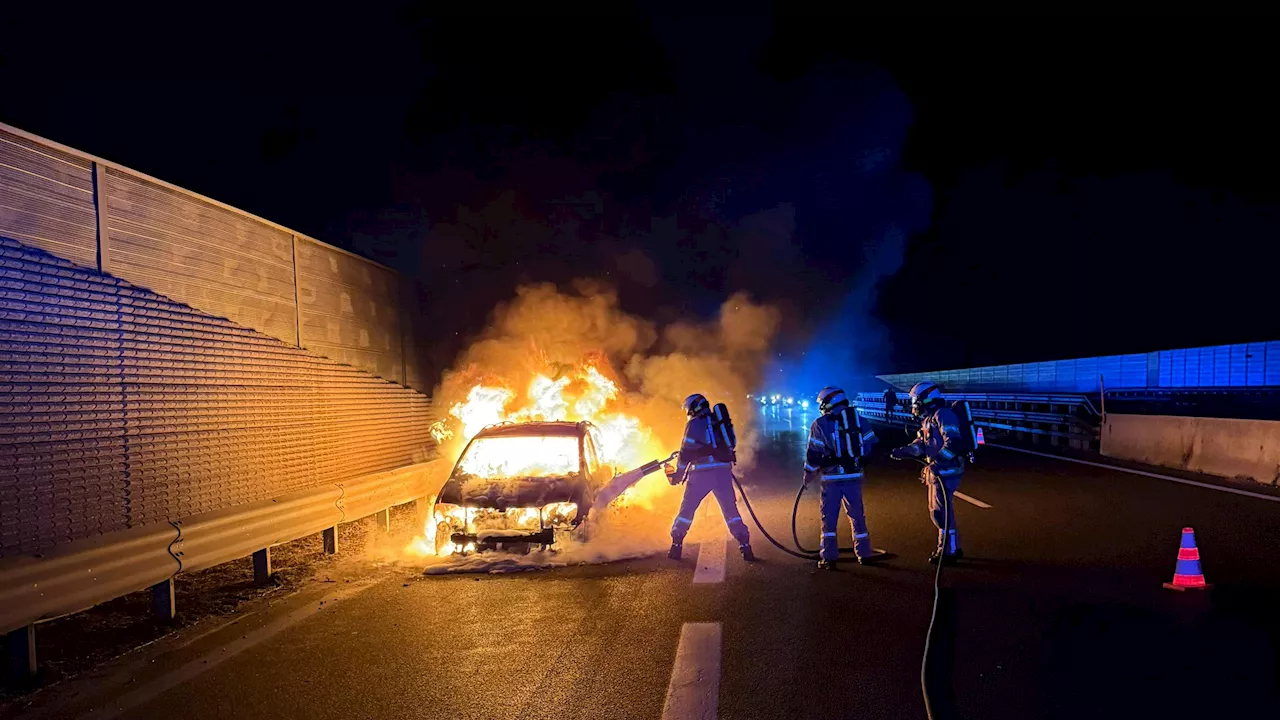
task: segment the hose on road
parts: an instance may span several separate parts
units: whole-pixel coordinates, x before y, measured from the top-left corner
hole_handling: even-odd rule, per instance
[[[815,561],[821,559],[816,550],[808,550],[800,544],[796,527],[799,503],[805,489],[805,485],[801,485],[796,494],[791,519],[791,524],[793,539],[796,550],[786,547],[776,540],[764,527],[755,512],[739,478],[734,474],[733,480],[754,523],[763,536],[773,545],[780,550],[788,554],[801,559]],[[841,547],[839,552],[853,552],[854,548],[845,548]]]
[[[798,539],[797,520],[799,503],[805,489],[805,485],[801,485],[797,492],[793,506],[791,522],[793,539],[796,549],[787,548],[770,535],[757,516],[739,477],[735,473],[733,480],[754,523],[764,537],[774,546],[785,553],[804,560],[816,560],[820,559],[816,552],[803,547]],[[935,720],[934,709],[927,681],[928,665],[931,645],[939,607],[941,574],[944,563],[941,556],[938,561],[933,584],[934,597],[922,657],[920,676],[921,691],[928,719]],[[944,514],[943,542],[948,542],[953,500],[943,486]],[[852,552],[854,548],[842,548],[839,552]]]
[[[812,554],[817,556],[818,549],[810,550],[804,547],[798,538],[797,525],[798,506],[801,498],[807,486],[802,483],[797,492],[793,508],[791,519],[791,530],[793,538],[793,542],[797,549],[803,552]],[[857,551],[852,547],[841,547],[837,550],[844,553]]]
[[[940,584],[942,569],[945,564],[944,559],[941,555],[950,541],[949,535],[953,501],[945,486],[939,477],[939,481],[944,502],[944,524],[942,540],[943,546],[939,548],[939,555],[934,581],[934,596],[929,624],[926,634],[924,649],[922,655],[920,678],[922,696],[928,720],[934,720],[933,706],[927,681],[927,672],[930,653],[930,648],[938,612],[940,593]]]

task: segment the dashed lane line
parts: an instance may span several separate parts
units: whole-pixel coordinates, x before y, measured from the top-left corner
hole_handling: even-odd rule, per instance
[[[691,622],[683,624],[662,715],[662,720],[716,720],[718,712],[718,698],[720,673],[722,635],[721,622]]]
[[[991,505],[966,494],[957,491],[953,493],[955,497],[972,504],[980,508],[987,509],[991,509]]]
[[[693,580],[693,584],[708,584],[724,582],[725,577],[726,555],[726,541],[722,540],[700,542],[697,566]]]

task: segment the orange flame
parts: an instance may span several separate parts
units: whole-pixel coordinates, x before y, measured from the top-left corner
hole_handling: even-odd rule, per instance
[[[653,433],[634,416],[619,411],[615,406],[621,404],[618,384],[591,362],[555,379],[540,373],[533,376],[519,406],[510,408],[517,395],[506,386],[478,383],[469,390],[466,400],[454,404],[450,410],[450,418],[436,423],[431,431],[442,440],[455,438],[454,428],[460,425],[461,436],[453,452],[460,454],[464,444],[486,426],[501,422],[555,421],[589,421],[595,426],[597,445],[601,461],[621,471],[642,463],[661,451]]]
[[[654,432],[635,416],[619,410],[626,403],[617,383],[600,369],[600,361],[594,357],[575,367],[555,367],[557,378],[535,372],[519,402],[508,381],[489,378],[470,387],[465,400],[456,403],[449,409],[449,416],[435,423],[430,430],[439,443],[447,443],[446,456],[456,461],[469,440],[488,425],[505,422],[556,421],[591,421],[600,463],[622,473],[666,453]],[[571,474],[576,471],[576,442],[572,459],[559,448],[543,448],[541,438],[504,438],[473,443],[467,455],[467,471],[489,477],[506,477],[517,475]],[[614,502],[617,507],[652,507],[652,498],[670,488],[660,474],[643,479]],[[434,540],[437,518],[428,519],[423,537],[405,550],[414,554],[434,554]]]

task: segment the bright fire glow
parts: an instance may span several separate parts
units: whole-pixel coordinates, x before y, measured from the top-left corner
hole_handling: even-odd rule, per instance
[[[555,377],[535,373],[519,397],[511,384],[491,380],[471,386],[466,398],[450,407],[449,416],[433,425],[430,432],[440,442],[450,441],[444,452],[461,453],[467,442],[488,425],[505,422],[554,421],[590,421],[595,428],[595,443],[600,462],[621,473],[668,454],[653,431],[636,417],[618,410],[624,402],[618,385],[592,360]],[[471,444],[460,470],[487,478],[521,476],[545,477],[571,474],[579,470],[576,437],[506,438],[483,438]],[[652,507],[652,497],[671,490],[661,472],[644,479],[613,502],[617,506]],[[427,522],[424,541],[410,545],[411,552],[433,555],[438,517]],[[441,538],[446,553],[457,549]]]
[[[617,402],[619,395],[618,385],[592,364],[586,364],[575,372],[554,379],[538,373],[531,379],[521,407],[510,407],[517,395],[507,387],[478,384],[471,388],[466,401],[454,404],[449,414],[461,422],[462,440],[471,438],[486,426],[500,422],[555,421],[591,421],[597,430],[596,441],[601,461],[621,472],[662,453],[651,431],[643,426],[636,417],[612,410],[610,406]],[[518,462],[487,458],[476,461],[496,467],[519,466]],[[513,445],[493,445],[493,451],[504,453],[524,450]],[[472,454],[478,450],[473,444]]]
[[[586,389],[574,405],[575,414],[584,418],[593,418],[602,410],[609,401],[614,399],[618,393],[617,385],[599,372],[594,366],[588,366],[581,376],[586,385]]]
[[[460,471],[483,478],[526,477],[561,477],[579,473],[579,453],[577,437],[571,436],[527,437],[511,436],[507,437],[486,437],[474,439],[458,466]]]
[[[485,427],[506,419],[504,409],[513,397],[513,392],[504,388],[498,388],[476,385],[470,391],[466,401],[457,403],[450,409],[450,415],[460,420],[464,437],[469,439]]]

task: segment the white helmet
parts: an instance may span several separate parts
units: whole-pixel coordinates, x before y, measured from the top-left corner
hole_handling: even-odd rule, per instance
[[[936,402],[941,401],[941,389],[933,382],[920,382],[913,386],[910,392],[911,409],[913,416],[920,417]]]
[[[843,390],[839,387],[829,386],[822,389],[816,398],[819,406],[819,411],[824,415],[829,413],[842,404],[848,406],[848,400]]]

